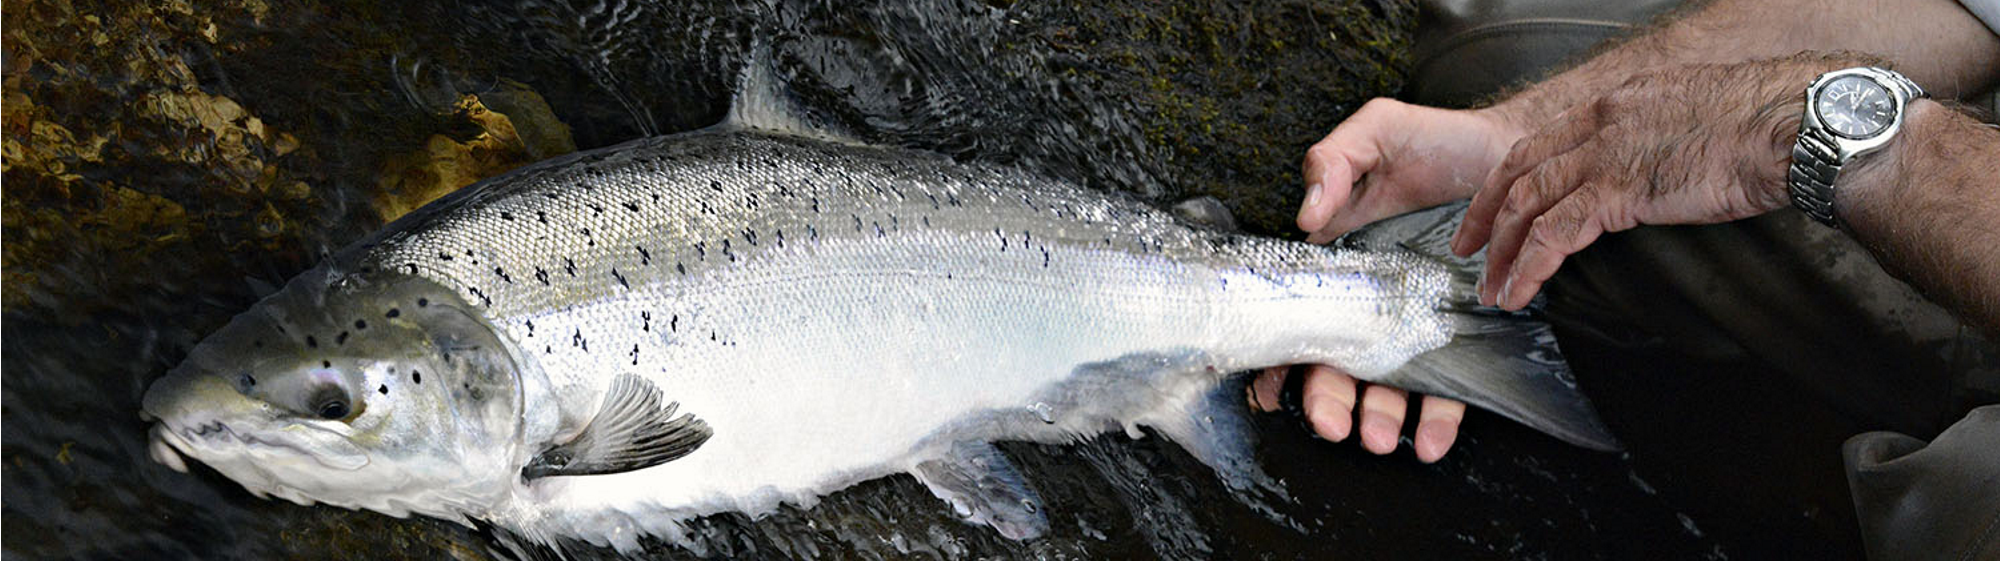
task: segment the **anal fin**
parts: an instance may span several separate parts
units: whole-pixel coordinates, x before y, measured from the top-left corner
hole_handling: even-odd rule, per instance
[[[1005,537],[1016,540],[1036,538],[1046,532],[1049,524],[1042,512],[1042,502],[1033,490],[1029,488],[1012,464],[998,449],[985,442],[960,442],[952,445],[944,457],[919,462],[910,472],[938,497],[947,502],[967,521],[989,525]]]
[[[1189,400],[1182,408],[1164,408],[1165,413],[1142,421],[1181,446],[1196,459],[1209,466],[1228,487],[1239,492],[1258,490],[1282,492],[1280,486],[1264,473],[1255,457],[1256,434],[1247,415],[1247,408],[1240,397],[1244,394],[1249,377],[1240,376],[1224,380],[1210,389],[1187,396]]]
[[[709,425],[690,414],[675,416],[679,404],[665,401],[657,387],[637,375],[623,374],[616,378],[602,400],[598,412],[579,434],[567,442],[543,450],[520,471],[525,479],[554,476],[595,475],[626,472],[662,464],[686,456],[713,435]]]

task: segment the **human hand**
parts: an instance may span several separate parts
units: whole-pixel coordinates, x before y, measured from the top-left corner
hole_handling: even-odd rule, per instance
[[[1536,133],[1518,141],[1478,191],[1452,243],[1453,252],[1465,256],[1487,246],[1487,265],[1480,287],[1480,303],[1515,310],[1525,306],[1566,257],[1586,247],[1600,235],[1646,224],[1707,224],[1746,218],[1788,205],[1786,173],[1802,110],[1804,86],[1822,72],[1874,62],[1851,55],[1805,56],[1730,64],[1688,65],[1640,74],[1589,102],[1566,111]]]
[[[1385,98],[1370,101],[1307,151],[1303,175],[1309,186],[1296,223],[1313,243],[1324,243],[1378,219],[1469,197],[1525,130],[1509,112],[1500,109],[1450,110],[1412,105]],[[1395,451],[1407,409],[1407,392],[1384,385],[1362,385],[1349,375],[1330,366],[1318,365],[1307,368],[1301,404],[1315,432],[1329,441],[1344,441],[1354,430],[1358,397],[1362,447],[1378,455]],[[1417,433],[1412,437],[1418,459],[1429,464],[1441,458],[1455,441],[1465,408],[1462,402],[1435,396],[1423,396]],[[1265,412],[1278,410],[1287,372],[1276,367],[1261,374],[1251,386],[1253,403]]]
[[[1476,110],[1449,110],[1412,105],[1385,98],[1370,101],[1307,151],[1302,173],[1308,189],[1296,222],[1312,243],[1325,243],[1336,237],[1382,218],[1470,197],[1512,146],[1526,131],[1508,111],[1495,108]]]
[[[1361,390],[1353,377],[1330,366],[1315,365],[1305,368],[1301,404],[1314,431],[1326,440],[1337,442],[1345,440],[1354,430],[1357,389],[1360,397],[1360,428],[1362,447],[1380,456],[1396,450],[1407,407],[1407,396],[1404,390],[1382,385],[1367,385]],[[1440,459],[1454,443],[1465,409],[1462,402],[1434,396],[1423,396],[1419,424],[1413,439],[1416,455],[1423,463],[1433,463]],[[1253,406],[1264,412],[1276,411],[1281,407],[1282,389],[1286,382],[1286,367],[1265,369],[1251,384],[1249,397]]]

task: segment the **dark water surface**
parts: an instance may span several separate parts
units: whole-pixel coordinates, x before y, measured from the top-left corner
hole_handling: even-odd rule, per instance
[[[770,46],[778,73],[818,118],[870,141],[1025,167],[1167,203],[1202,194],[1221,198],[1253,232],[1288,235],[1300,151],[1365,98],[1395,92],[1414,13],[1398,2],[1142,3],[921,2],[914,6],[780,1],[682,5],[638,2],[348,3],[225,0],[160,5],[7,0],[7,304],[4,329],[4,550],[10,558],[487,558],[549,554],[490,529],[259,500],[205,467],[181,475],[147,459],[141,393],[199,339],[267,290],[424,197],[426,185],[483,177],[535,158],[711,125],[727,111],[729,90],[752,42]],[[731,557],[1042,558],[1725,558],[1731,549],[1650,486],[1630,456],[1577,450],[1496,417],[1474,412],[1455,451],[1438,465],[1420,465],[1405,451],[1386,459],[1316,440],[1280,419],[1260,419],[1262,460],[1291,496],[1263,514],[1231,496],[1209,470],[1169,443],[1110,434],[1076,446],[1002,445],[1048,504],[1050,536],[1023,544],[953,519],[948,508],[906,476],[876,480],[761,520],[718,515],[697,524],[707,555]],[[509,120],[514,144],[488,145],[496,129],[457,105],[469,94]],[[656,543],[649,553],[673,558],[690,552]],[[572,544],[576,557],[610,553]]]

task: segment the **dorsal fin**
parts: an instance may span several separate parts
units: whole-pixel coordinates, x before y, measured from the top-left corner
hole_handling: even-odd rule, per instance
[[[724,127],[763,130],[846,144],[864,144],[853,136],[822,120],[813,118],[789,93],[778,73],[776,60],[767,40],[753,39],[736,87],[729,112],[720,126]]]
[[[708,425],[691,414],[675,417],[679,404],[664,401],[658,388],[636,375],[622,374],[616,378],[600,404],[598,412],[577,436],[565,443],[551,447],[539,454],[522,469],[523,478],[530,479],[549,476],[595,475],[625,472],[662,464],[682,457],[694,451],[713,434]]]

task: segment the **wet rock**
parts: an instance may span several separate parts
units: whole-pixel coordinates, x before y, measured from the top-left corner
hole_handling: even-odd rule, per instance
[[[532,91],[521,88],[481,96],[465,95],[454,107],[453,116],[472,126],[477,132],[462,142],[442,133],[432,135],[420,150],[407,154],[391,156],[383,164],[371,203],[384,224],[449,193],[483,179],[501,174],[525,163],[576,150],[565,126],[556,120],[545,102]],[[496,99],[525,125],[517,128],[514,117],[487,108],[483,99]]]
[[[443,108],[389,107],[371,111],[395,126],[313,122],[314,106],[345,113],[320,89],[273,96],[254,85],[286,60],[265,60],[258,49],[277,48],[264,35],[266,25],[292,25],[296,20],[274,21],[271,6],[260,0],[218,0],[147,3],[7,0],[5,14],[4,154],[4,283],[0,283],[0,304],[10,311],[35,302],[63,302],[69,309],[117,301],[135,291],[158,290],[157,279],[208,270],[242,269],[233,262],[254,254],[282,272],[307,266],[331,245],[457,188],[527,162],[575,150],[568,131],[538,94],[515,81],[481,94],[504,109],[495,112],[476,99]],[[355,66],[313,76],[328,83],[383,80],[371,62],[389,55],[349,45],[351,52],[327,51],[332,56],[352,55]],[[351,27],[340,38],[366,47],[398,43]],[[347,200],[359,194],[373,214],[356,216]],[[284,10],[285,18],[325,17],[307,10]],[[86,309],[71,309],[59,317],[89,318]],[[231,69],[240,58],[256,60],[243,72]],[[395,152],[417,138],[415,150]],[[354,145],[376,147],[356,155]]]

